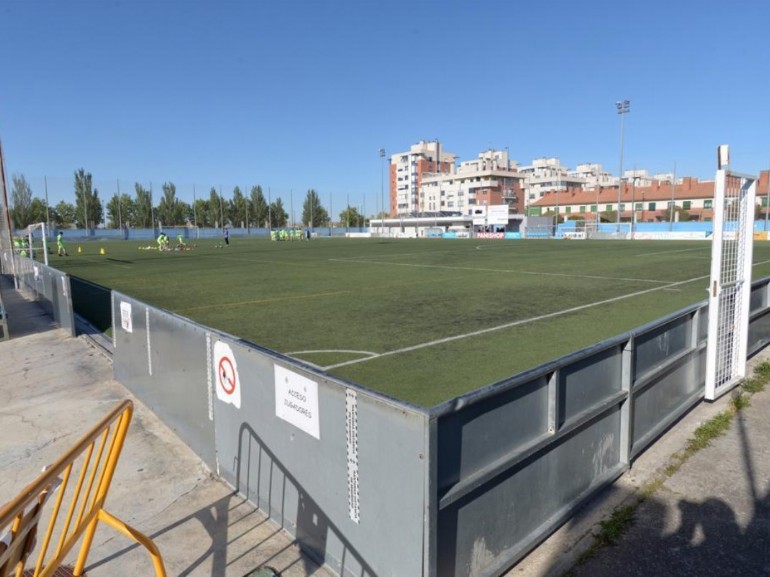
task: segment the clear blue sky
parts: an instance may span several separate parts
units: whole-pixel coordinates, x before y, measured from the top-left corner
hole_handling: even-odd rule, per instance
[[[43,175],[48,177],[50,203],[73,200],[73,172],[82,167],[92,174],[104,202],[120,187],[131,193],[136,180],[159,191],[163,182],[174,181],[181,199],[192,200],[193,184],[201,197],[214,185],[229,199],[233,187],[259,184],[289,207],[292,190],[297,213],[308,188],[315,188],[335,216],[349,202],[373,214],[379,206],[381,178],[380,148],[399,153],[421,139],[440,139],[445,149],[469,160],[485,149],[509,147],[512,158],[524,165],[541,156],[557,156],[570,168],[581,162],[600,162],[613,174],[618,172],[620,129],[615,100],[631,99],[631,112],[625,118],[625,168],[646,168],[653,172],[671,171],[676,162],[677,174],[713,179],[717,144],[730,143],[733,169],[754,173],[770,165],[770,1],[683,0],[522,2],[511,0],[243,0],[239,1],[151,0],[3,0],[0,4],[0,130],[9,174],[23,173],[37,196],[43,197]]]

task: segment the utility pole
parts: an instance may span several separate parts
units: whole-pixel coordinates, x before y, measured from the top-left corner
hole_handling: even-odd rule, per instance
[[[620,211],[623,176],[623,159],[624,137],[624,117],[630,110],[630,100],[616,101],[617,112],[621,118],[620,152],[619,173],[618,194],[617,217],[617,232],[620,233],[620,219],[621,209]]]
[[[385,216],[384,193],[384,163],[386,155],[386,151],[385,148],[380,148],[379,153],[381,160],[381,212],[380,216],[381,226],[381,231],[380,236],[384,235],[384,220]]]
[[[118,212],[119,220],[119,227],[122,232],[123,229],[122,222],[122,218],[121,203],[122,205],[120,190],[119,179],[116,179],[117,189]]]
[[[769,231],[768,230],[768,211],[770,211],[770,168],[768,171],[768,177],[767,194],[765,208],[765,232]]]
[[[674,171],[671,186],[671,191],[672,197],[670,209],[670,223],[669,230],[673,231],[674,212],[675,202],[675,197],[676,175],[676,162],[674,162]]]

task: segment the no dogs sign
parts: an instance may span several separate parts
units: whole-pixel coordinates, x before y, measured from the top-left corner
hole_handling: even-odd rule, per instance
[[[226,343],[222,341],[217,341],[214,345],[213,366],[216,394],[219,400],[233,405],[239,409],[241,405],[241,400],[240,385],[236,361],[231,347]]]

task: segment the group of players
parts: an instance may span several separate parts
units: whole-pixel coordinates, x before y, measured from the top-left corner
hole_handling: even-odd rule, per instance
[[[310,240],[310,229],[305,232],[297,228],[291,229],[270,230],[270,237],[272,241],[283,241],[290,240],[288,241],[303,240]]]
[[[190,249],[184,239],[184,235],[181,234],[177,235],[176,241],[176,245],[172,247],[170,239],[165,232],[160,232],[160,233],[156,240],[157,244],[157,249],[160,251],[184,251]]]

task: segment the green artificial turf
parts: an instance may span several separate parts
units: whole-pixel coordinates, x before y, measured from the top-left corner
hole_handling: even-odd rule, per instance
[[[219,240],[203,240],[193,251],[166,253],[138,249],[148,242],[122,241],[81,243],[82,253],[70,244],[70,257],[51,256],[51,264],[73,275],[123,292],[143,301],[324,368],[339,364],[328,372],[426,407],[618,334],[705,299],[710,267],[710,243],[701,241],[409,240],[321,238],[308,242],[272,242],[264,238],[235,238],[229,248],[216,248]],[[756,243],[754,279],[770,274],[770,243]],[[521,322],[553,313],[551,318]],[[565,314],[559,312],[594,304]]]

